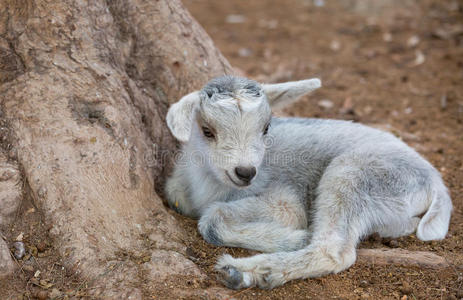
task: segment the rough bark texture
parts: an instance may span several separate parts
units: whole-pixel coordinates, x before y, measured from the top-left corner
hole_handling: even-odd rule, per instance
[[[211,77],[231,72],[230,66],[216,49],[210,39],[177,0],[85,1],[32,1],[2,0],[0,8],[0,116],[10,132],[2,147],[18,160],[29,194],[43,214],[62,256],[67,258],[68,266],[90,281],[98,278],[98,285],[91,292],[102,297],[140,298],[143,292],[139,287],[141,281],[148,288],[165,279],[159,274],[203,276],[197,267],[184,256],[185,247],[182,243],[183,231],[166,211],[156,191],[161,189],[165,171],[175,144],[165,125],[164,118],[168,106],[182,95],[203,84]],[[151,260],[139,266],[133,258],[149,254]]]
[[[7,229],[8,226],[13,219],[18,208],[22,197],[22,191],[21,176],[17,165],[13,162],[9,160],[7,156],[0,152],[0,279],[1,279],[9,275],[15,270],[16,266],[12,258],[7,244],[2,237],[2,231]],[[0,140],[3,140],[6,135],[7,128],[3,126],[2,122],[0,122]]]
[[[11,273],[15,271],[16,267],[10,254],[10,252],[7,243],[2,239],[4,238],[0,237],[0,279],[3,279],[8,276],[12,274]]]
[[[0,230],[3,230],[11,222],[14,217],[20,203],[22,196],[22,191],[21,176],[17,165],[13,161],[9,161],[6,155],[0,152],[0,224]],[[1,128],[7,129],[4,127],[0,127]]]

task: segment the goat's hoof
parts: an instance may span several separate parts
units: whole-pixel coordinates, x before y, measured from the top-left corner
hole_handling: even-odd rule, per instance
[[[243,274],[234,267],[229,265],[228,265],[218,269],[220,279],[228,288],[237,290],[238,289],[243,288]]]

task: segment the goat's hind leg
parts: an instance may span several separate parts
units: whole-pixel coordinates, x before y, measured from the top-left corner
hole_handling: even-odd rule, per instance
[[[418,227],[419,223],[422,220],[418,217],[412,217],[405,220],[400,223],[396,224],[389,224],[386,226],[382,226],[377,229],[378,234],[382,237],[387,238],[397,238],[402,236],[409,235],[414,233]]]
[[[205,211],[198,224],[199,230],[206,241],[211,244],[245,248],[264,252],[287,251],[299,249],[308,244],[310,234],[307,228],[307,220],[305,208],[301,201],[289,189],[279,189],[273,193],[256,197],[250,197],[225,203],[214,203]]]
[[[350,230],[347,220],[348,215],[343,213],[343,207],[337,209],[328,205],[315,213],[314,235],[309,246],[293,252],[279,252],[267,254],[262,254],[246,258],[234,258],[229,255],[222,256],[216,265],[216,269],[222,277],[224,284],[233,289],[238,289],[256,286],[267,289],[281,285],[290,280],[312,277],[316,277],[332,273],[336,273],[346,269],[354,263],[356,258],[355,247],[359,239],[356,229]],[[319,200],[329,202],[331,198],[319,196]]]
[[[318,200],[326,204],[316,212],[313,226],[314,230],[310,245],[297,251],[262,254],[246,258],[234,258],[229,255],[222,256],[216,265],[216,269],[222,277],[224,284],[233,289],[238,289],[256,286],[266,289],[281,285],[290,280],[311,277],[316,277],[332,273],[336,273],[346,269],[356,261],[356,245],[359,241],[358,228],[351,228],[353,219],[348,219],[349,215],[345,213],[346,208],[327,204],[333,201],[333,195],[319,195]]]
[[[344,165],[334,161],[321,178],[318,189],[318,194],[313,205],[314,214],[311,227],[313,231],[313,236],[309,245],[301,250],[290,252],[280,252],[236,259],[228,255],[223,256],[217,263],[216,268],[221,274],[225,284],[231,288],[237,289],[255,286],[263,288],[272,288],[294,279],[322,276],[331,273],[337,273],[350,267],[356,260],[356,246],[362,236],[366,234],[371,226],[372,221],[372,211],[375,211],[374,204],[363,198],[366,194],[358,190],[366,191],[369,184],[364,182],[363,168],[349,168],[351,163],[346,160]]]

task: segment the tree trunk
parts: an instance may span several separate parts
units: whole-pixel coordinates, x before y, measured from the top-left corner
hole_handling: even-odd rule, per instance
[[[0,117],[7,131],[3,135],[2,150],[18,163],[26,191],[42,213],[66,266],[87,279],[92,295],[110,298],[139,298],[150,289],[163,288],[168,275],[177,276],[193,275],[204,279],[204,274],[185,256],[184,233],[164,207],[159,196],[175,143],[166,126],[164,118],[169,104],[188,92],[199,87],[212,77],[233,71],[207,35],[177,0],[129,0],[61,1],[3,0],[0,4]],[[136,259],[147,255],[152,259],[140,265]]]

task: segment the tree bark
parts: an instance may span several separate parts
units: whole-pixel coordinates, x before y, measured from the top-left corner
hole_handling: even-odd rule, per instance
[[[21,176],[17,164],[8,160],[7,156],[0,152],[0,279],[2,279],[15,271],[16,266],[10,254],[8,245],[2,236],[2,232],[8,230],[8,226],[14,219],[22,197]],[[5,132],[6,128],[2,123],[0,120],[0,130]],[[1,136],[0,134],[0,140],[2,140]]]
[[[8,130],[1,148],[18,162],[27,191],[51,227],[50,232],[68,268],[87,278],[93,295],[108,298],[139,298],[151,288],[159,288],[166,279],[165,274],[177,276],[193,275],[204,279],[204,274],[185,256],[184,233],[164,207],[159,196],[175,143],[166,126],[164,118],[169,104],[188,92],[199,87],[212,77],[233,71],[204,31],[193,19],[178,0],[62,1],[3,0],[0,4],[0,117]],[[139,265],[134,258],[149,254],[151,261]],[[121,254],[129,259],[120,260]]]

